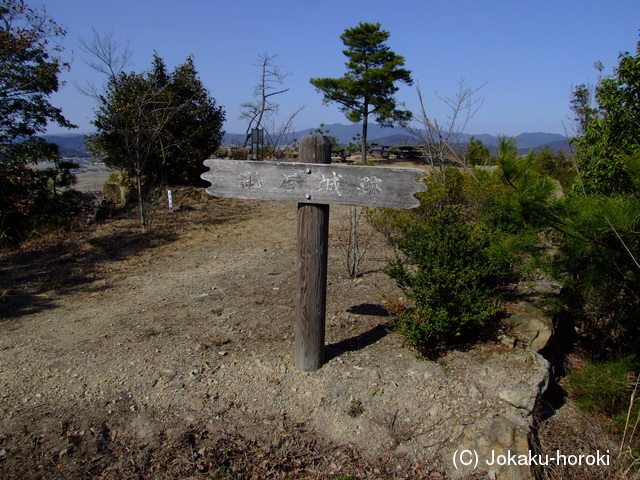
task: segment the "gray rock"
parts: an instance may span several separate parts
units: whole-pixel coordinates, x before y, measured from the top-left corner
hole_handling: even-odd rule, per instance
[[[501,388],[498,392],[499,398],[518,408],[531,412],[534,406],[538,395],[537,391],[533,389],[528,385],[517,385]]]
[[[469,382],[467,386],[468,391],[469,395],[470,398],[476,401],[480,401],[484,398],[482,394],[478,388],[474,383],[470,382]]]
[[[483,434],[467,443],[462,447],[477,454],[478,464],[478,470],[485,470],[490,478],[496,478],[502,480],[533,480],[534,476],[528,465],[519,465],[517,461],[507,461],[521,455],[528,455],[529,449],[529,443],[528,439],[529,431],[528,426],[520,424],[498,414]]]
[[[514,331],[523,339],[532,350],[539,352],[548,345],[553,335],[553,323],[551,317],[542,310],[526,302],[519,302],[516,306],[518,310],[517,313],[513,314],[510,319]]]
[[[537,400],[547,389],[550,377],[548,361],[538,354],[534,352],[525,352],[529,357],[525,359],[525,363],[531,363],[531,375],[514,385],[505,385],[498,389],[498,397],[512,405],[525,411],[527,416],[532,413]]]

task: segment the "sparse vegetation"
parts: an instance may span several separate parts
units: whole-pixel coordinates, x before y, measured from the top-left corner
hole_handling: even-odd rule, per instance
[[[361,225],[365,214],[362,208],[356,207],[349,207],[349,219],[348,224],[337,231],[337,237],[338,243],[344,254],[344,259],[343,263],[349,277],[355,278],[361,275],[361,265],[369,246],[369,235],[361,231]]]

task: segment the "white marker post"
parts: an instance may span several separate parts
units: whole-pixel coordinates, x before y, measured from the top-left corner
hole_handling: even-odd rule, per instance
[[[211,169],[201,177],[212,183],[207,192],[216,197],[288,201],[298,202],[298,219],[297,248],[298,252],[295,339],[295,365],[302,371],[315,371],[323,365],[324,356],[329,205],[336,204],[409,209],[421,205],[414,195],[426,190],[426,185],[417,181],[426,174],[421,169],[365,166],[331,165],[331,143],[328,137],[309,135],[302,138],[299,145],[300,163],[266,162],[208,159],[203,163]]]

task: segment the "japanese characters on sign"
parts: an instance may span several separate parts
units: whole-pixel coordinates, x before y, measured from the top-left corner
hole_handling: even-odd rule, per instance
[[[221,197],[244,198],[326,204],[338,204],[403,208],[413,208],[419,205],[419,201],[414,197],[415,193],[426,190],[426,185],[417,181],[426,174],[420,169],[404,168],[273,162],[263,162],[211,159],[204,162],[212,170],[201,176],[213,185],[206,190],[210,195]]]

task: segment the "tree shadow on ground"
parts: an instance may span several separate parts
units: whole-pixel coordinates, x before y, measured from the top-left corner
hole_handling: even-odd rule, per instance
[[[13,317],[24,315],[28,315],[53,308],[57,305],[51,297],[40,294],[18,293],[4,292],[0,298],[0,322]]]
[[[108,262],[120,262],[140,254],[144,251],[176,241],[178,237],[175,233],[156,231],[144,233],[134,233],[128,227],[93,239],[85,240],[68,236],[51,241],[47,244],[24,250],[18,250],[5,254],[0,259],[0,321],[51,309],[57,306],[56,297],[78,291],[89,293],[102,290],[105,284],[94,284],[106,275],[101,266]]]
[[[106,288],[105,282],[115,273],[127,273],[127,265],[121,264],[156,249],[180,241],[184,234],[202,226],[206,228],[229,222],[240,222],[256,214],[257,207],[254,203],[235,199],[213,199],[208,195],[203,198],[201,189],[186,187],[174,190],[174,199],[178,207],[173,214],[158,208],[153,215],[152,228],[144,233],[140,232],[136,209],[126,209],[118,210],[118,215],[95,228],[37,241],[13,250],[0,250],[0,321],[56,308],[58,296],[75,292],[87,293],[100,292]]]

